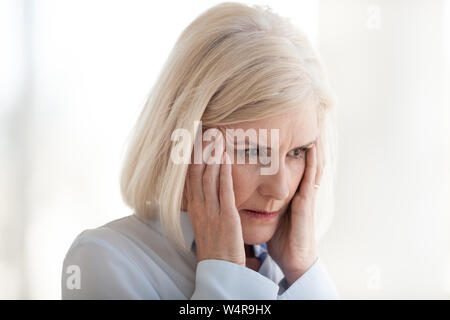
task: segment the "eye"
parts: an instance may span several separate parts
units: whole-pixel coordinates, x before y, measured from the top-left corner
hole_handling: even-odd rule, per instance
[[[300,159],[304,158],[304,155],[307,148],[305,147],[301,147],[303,148],[298,148],[291,150],[288,154],[288,155],[292,156],[297,159]]]
[[[249,149],[251,148],[243,150],[245,157],[249,159],[248,165],[249,164],[253,164],[250,162],[256,162],[256,164],[260,164],[259,157],[259,150],[256,148]],[[252,161],[249,160],[251,159]]]
[[[265,157],[263,156],[265,152],[261,153],[258,148],[248,148],[246,149],[237,150],[237,152],[243,156],[246,160],[246,164],[252,165],[265,165],[266,160],[267,156]]]
[[[252,156],[250,157],[255,157],[259,155],[258,149],[245,149],[244,151],[245,155]]]

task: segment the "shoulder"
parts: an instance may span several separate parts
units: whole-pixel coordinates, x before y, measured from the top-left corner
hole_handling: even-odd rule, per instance
[[[127,225],[133,224],[133,216],[128,216],[110,222],[102,226],[96,228],[83,230],[79,235],[78,234],[72,243],[65,257],[66,258],[81,248],[91,248],[103,251],[102,252],[119,255],[124,254],[133,246],[133,242],[126,234]]]
[[[61,283],[63,299],[79,298],[83,299],[98,298],[113,298],[117,299],[128,298],[132,299],[141,298],[154,298],[158,295],[154,292],[149,292],[150,284],[142,269],[142,260],[149,257],[142,251],[144,246],[140,245],[142,233],[152,234],[151,228],[138,220],[135,216],[131,215],[110,222],[98,228],[85,230],[76,237],[64,258]]]
[[[150,247],[155,246],[164,236],[161,232],[159,221],[144,221],[133,214],[109,222],[99,227],[82,231],[73,241],[66,255],[66,257],[79,248],[91,247],[114,254],[127,256],[129,258],[137,257],[135,253],[141,253]]]

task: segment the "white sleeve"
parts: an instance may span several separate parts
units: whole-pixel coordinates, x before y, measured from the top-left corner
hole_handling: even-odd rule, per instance
[[[277,299],[284,300],[336,300],[340,299],[338,292],[334,284],[326,270],[318,258],[314,264],[300,277],[290,286],[289,286],[285,276],[279,283],[281,295]]]
[[[145,278],[136,265],[119,251],[106,241],[99,239],[90,239],[86,241],[76,241],[69,250],[64,259],[61,282],[61,289],[62,299],[159,299],[159,296],[153,288],[152,284]]]
[[[239,300],[292,300],[315,299],[339,299],[337,291],[334,285],[326,271],[317,259],[315,263],[298,279],[289,287],[285,278],[283,278],[278,285],[270,279],[251,269],[225,260],[209,259],[200,261],[197,265],[195,291],[190,299],[200,299],[207,300],[211,299],[224,300],[234,299]]]
[[[199,261],[196,270],[196,280],[195,289],[191,299],[194,300],[200,299],[207,300],[228,300],[232,299],[241,300],[271,300],[276,299],[279,288],[277,284],[268,278],[253,270],[248,268],[225,260],[211,259]]]

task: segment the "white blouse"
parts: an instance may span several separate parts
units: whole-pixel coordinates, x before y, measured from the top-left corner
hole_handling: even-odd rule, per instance
[[[85,230],[77,236],[66,255],[63,264],[61,283],[62,299],[237,299],[340,299],[334,284],[319,259],[299,278],[289,287],[280,268],[265,250],[264,246],[253,246],[257,256],[265,255],[265,259],[258,271],[224,260],[209,259],[198,262],[194,248],[188,253],[183,252],[167,239],[159,219],[140,220],[136,213],[110,222],[98,228]],[[189,243],[194,243],[194,234],[187,211],[181,211],[181,224],[185,240]]]

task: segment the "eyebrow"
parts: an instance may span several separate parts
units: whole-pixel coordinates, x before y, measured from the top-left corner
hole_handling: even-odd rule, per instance
[[[313,144],[317,141],[317,138],[315,138],[315,139],[301,146],[295,147],[290,150],[301,149],[303,150],[311,148]],[[245,140],[244,145],[248,144],[253,146],[251,147],[262,148],[266,148],[270,150],[272,150],[273,149],[269,146],[267,146],[256,144],[256,146],[254,142],[246,141]],[[236,146],[238,141],[235,140],[234,142],[234,146]]]

